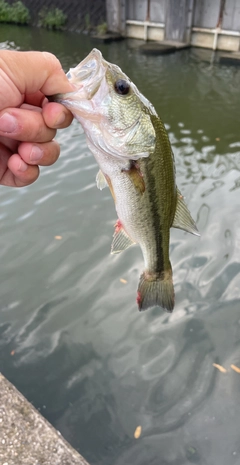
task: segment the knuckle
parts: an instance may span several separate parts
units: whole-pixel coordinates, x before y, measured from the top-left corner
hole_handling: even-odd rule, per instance
[[[42,52],[43,55],[46,60],[50,63],[53,68],[54,69],[58,70],[63,68],[62,67],[61,64],[57,57],[53,54],[49,52]]]
[[[57,131],[43,124],[40,124],[36,126],[35,131],[35,135],[34,140],[37,142],[47,142],[51,141],[54,137]]]

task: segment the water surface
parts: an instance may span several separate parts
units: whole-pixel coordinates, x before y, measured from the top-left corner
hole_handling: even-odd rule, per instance
[[[231,368],[232,364],[240,367],[240,138],[239,124],[240,118],[240,68],[219,65],[210,51],[197,49],[185,50],[172,55],[155,57],[141,55],[137,49],[139,42],[131,41],[102,45],[85,36],[68,33],[57,33],[31,28],[0,26],[0,47],[24,50],[47,50],[56,54],[66,70],[75,65],[95,46],[99,47],[106,59],[119,65],[153,104],[167,126],[176,159],[177,181],[201,233],[200,239],[175,229],[171,233],[171,255],[177,304],[172,316],[156,308],[143,313],[138,313],[135,301],[136,290],[143,263],[140,249],[135,246],[118,256],[110,256],[110,246],[116,214],[109,190],[97,191],[95,179],[98,168],[86,145],[85,138],[78,123],[74,121],[71,127],[57,134],[62,149],[60,159],[54,166],[42,168],[39,180],[31,186],[17,190],[0,187],[0,369],[85,458],[93,465],[185,465],[193,463],[208,465],[240,465],[240,375]],[[140,439],[134,439],[134,431],[139,424],[142,428]],[[221,373],[212,363],[222,365],[228,372]]]

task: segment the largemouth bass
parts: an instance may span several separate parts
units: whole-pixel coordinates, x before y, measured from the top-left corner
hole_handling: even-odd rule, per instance
[[[193,234],[200,235],[180,192],[176,186],[174,158],[166,129],[151,103],[141,94],[137,88],[118,66],[107,62],[99,50],[94,49],[78,66],[68,71],[67,76],[74,89],[71,93],[57,95],[50,98],[67,107],[80,122],[85,132],[88,145],[100,168],[97,178],[97,186],[101,189],[108,185],[114,200],[118,218],[115,228],[111,250],[112,254],[119,253],[135,243],[140,245],[144,258],[145,269],[140,278],[137,294],[137,302],[140,311],[153,306],[160,306],[171,312],[174,307],[174,290],[172,278],[172,269],[169,257],[170,227],[180,228]]]

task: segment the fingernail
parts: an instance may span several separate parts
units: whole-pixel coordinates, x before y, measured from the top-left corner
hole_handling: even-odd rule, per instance
[[[65,113],[61,113],[61,115],[59,115],[59,116],[55,121],[55,122],[54,126],[56,127],[60,125],[65,121],[66,117]]]
[[[19,164],[18,170],[22,172],[26,171],[28,167],[28,166],[22,159]]]
[[[30,153],[30,160],[33,161],[39,161],[43,156],[43,151],[39,146],[35,146],[35,144],[32,148],[32,149]]]
[[[18,123],[16,118],[8,113],[4,113],[3,116],[0,117],[0,131],[8,133],[11,133],[16,131],[18,127]]]

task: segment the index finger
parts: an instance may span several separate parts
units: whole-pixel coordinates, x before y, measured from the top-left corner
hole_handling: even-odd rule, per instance
[[[20,105],[23,94],[33,94],[40,90],[43,94],[48,95],[59,93],[71,92],[73,90],[62,68],[60,61],[52,54],[48,52],[37,52],[33,51],[27,52],[3,50],[0,53],[0,61],[1,77],[6,79],[9,92],[7,92],[7,105],[8,107],[16,105],[16,99],[17,97]]]
[[[38,91],[32,94],[26,94],[24,99],[24,103],[25,103],[36,106],[41,107],[42,107],[45,100],[48,101],[45,96],[41,91]]]

